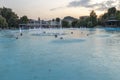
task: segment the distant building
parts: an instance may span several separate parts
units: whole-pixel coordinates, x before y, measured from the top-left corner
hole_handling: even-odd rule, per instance
[[[105,26],[108,27],[120,27],[120,20],[108,20],[105,22]]]
[[[19,27],[27,29],[32,28],[30,29],[35,28],[53,28],[58,27],[56,28],[61,27],[61,22],[54,21],[50,20],[48,21],[40,20],[36,20],[30,19],[28,23],[26,24],[19,24]]]
[[[88,16],[80,16],[79,20],[80,19],[81,20],[85,20],[90,17]]]
[[[115,17],[110,17],[109,19],[105,21],[105,26],[108,27],[120,27],[120,20],[115,19]]]
[[[65,21],[69,22],[70,26],[72,23],[72,22],[77,20],[79,20],[75,18],[70,16],[66,16],[68,17],[64,17],[63,21]]]

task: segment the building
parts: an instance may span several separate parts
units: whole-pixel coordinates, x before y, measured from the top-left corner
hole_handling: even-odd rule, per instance
[[[108,27],[120,27],[120,20],[118,20],[114,17],[110,17],[109,19],[105,21],[105,26]]]
[[[120,27],[120,20],[107,20],[105,23],[106,26],[109,27]]]
[[[82,16],[78,19],[83,20],[85,20],[90,17],[88,16]]]
[[[71,25],[73,21],[79,20],[75,18],[70,16],[66,16],[68,17],[64,17],[63,21],[65,21],[69,23],[69,25]]]
[[[26,24],[19,24],[19,27],[26,29],[27,29],[31,28],[29,29],[37,28],[58,28],[62,26],[61,20],[60,22],[49,20],[50,21],[38,20],[40,19],[36,20],[30,19],[28,23]]]

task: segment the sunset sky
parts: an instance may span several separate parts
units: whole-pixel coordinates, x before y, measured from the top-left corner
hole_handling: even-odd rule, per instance
[[[72,16],[78,18],[81,16],[85,16],[90,14],[91,10],[95,10],[98,15],[99,15],[105,12],[109,7],[113,7],[114,6],[118,9],[120,9],[120,1],[118,0],[0,0],[0,7],[4,7],[3,6],[10,8],[20,16],[27,15],[29,18],[36,19],[39,17],[46,20],[58,17],[62,18],[66,16]]]

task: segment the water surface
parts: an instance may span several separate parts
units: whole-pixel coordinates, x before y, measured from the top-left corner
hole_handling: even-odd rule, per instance
[[[97,29],[73,29],[77,31],[84,32],[80,35],[90,34],[87,36],[81,36],[76,38],[72,38],[66,35],[63,35],[64,39],[62,41],[59,37],[57,38],[53,37],[55,36],[35,36],[31,35],[29,31],[24,31],[22,37],[19,36],[19,39],[15,39],[17,38],[15,37],[19,35],[19,31],[10,31],[12,30],[5,31],[1,31],[0,34],[0,80],[119,80],[120,78],[120,32],[115,30]]]

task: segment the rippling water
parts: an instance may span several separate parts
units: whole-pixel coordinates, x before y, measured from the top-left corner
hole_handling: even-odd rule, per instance
[[[62,35],[64,39],[55,38],[54,36],[35,36],[31,35],[29,31],[24,31],[22,37],[19,36],[19,39],[14,38],[19,35],[17,31],[1,31],[0,34],[0,80],[119,80],[120,78],[120,31],[118,31],[112,30],[112,31],[101,29],[92,29],[94,30],[89,29],[85,29],[85,30],[81,29],[80,32],[82,32],[81,35],[89,34],[89,36],[83,36],[79,38],[73,38],[66,35]],[[74,31],[78,31],[78,29],[76,30],[72,30]]]

